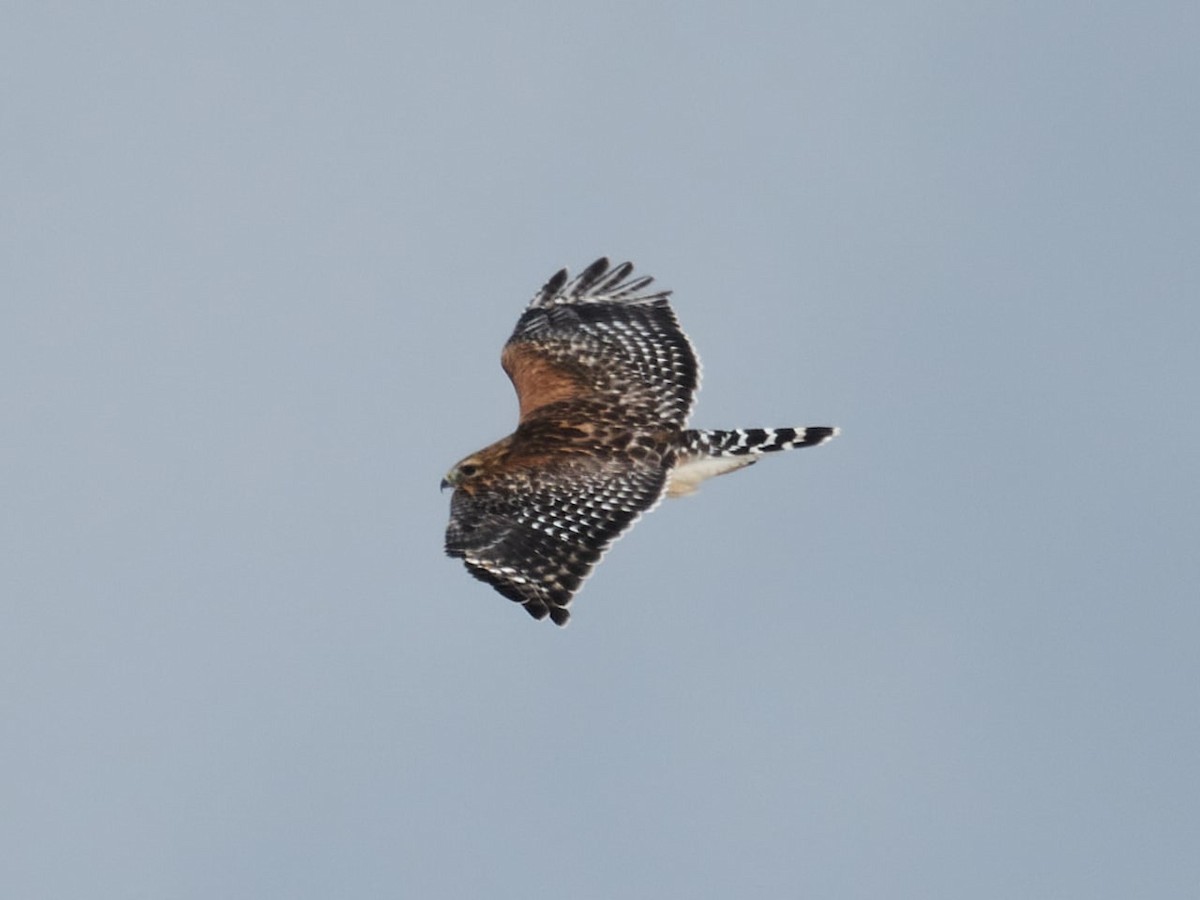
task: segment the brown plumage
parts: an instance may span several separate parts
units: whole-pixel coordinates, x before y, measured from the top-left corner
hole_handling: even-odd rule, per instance
[[[502,365],[517,390],[520,420],[514,433],[457,463],[442,482],[455,488],[446,538],[446,554],[462,559],[470,573],[524,606],[531,615],[566,625],[570,600],[612,542],[665,495],[689,493],[701,479],[752,463],[761,452],[820,443],[837,433],[832,427],[711,432],[684,429],[699,382],[699,363],[668,302],[669,292],[644,293],[652,278],[630,279],[632,263],[612,267],[600,258],[569,283],[566,269],[555,274],[532,300],[502,351]]]

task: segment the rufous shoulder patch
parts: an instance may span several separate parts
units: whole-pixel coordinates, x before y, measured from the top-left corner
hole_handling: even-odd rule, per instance
[[[587,391],[570,373],[529,344],[515,343],[505,347],[501,357],[502,366],[514,385],[519,400],[519,419],[523,422],[534,411],[549,404],[581,396]]]

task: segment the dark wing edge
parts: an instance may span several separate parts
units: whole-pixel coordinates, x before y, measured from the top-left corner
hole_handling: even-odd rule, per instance
[[[455,491],[445,545],[446,556],[461,559],[470,574],[522,606],[534,619],[550,618],[556,625],[565,626],[570,618],[569,604],[615,541],[629,531],[641,516],[655,507],[664,494],[667,480],[665,471],[639,470],[637,483],[616,489],[612,483],[596,480],[556,516],[552,511],[562,503],[551,496],[524,495],[496,497],[473,496],[461,490]],[[604,498],[622,496],[623,509]]]
[[[640,293],[655,281],[652,276],[643,276],[627,280],[635,268],[629,260],[613,267],[607,257],[600,257],[571,281],[567,268],[559,269],[530,300],[529,308],[546,308],[557,304],[580,302],[599,302],[648,303],[669,297],[672,292],[668,290],[645,294]]]

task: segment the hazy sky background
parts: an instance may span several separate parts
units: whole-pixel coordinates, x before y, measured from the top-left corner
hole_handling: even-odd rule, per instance
[[[1200,266],[1200,8],[1194,3],[514,3],[9,4],[0,18],[0,405],[1,410],[0,893],[15,898],[1105,898],[1194,896],[1200,880],[1200,553]],[[441,554],[448,502],[437,483],[451,463],[512,429],[517,408],[497,355],[527,299],[558,266],[577,269],[602,254],[631,259],[667,289],[705,364],[697,426],[840,424],[843,437],[707,484],[696,497],[663,504],[613,550],[577,599],[570,629],[535,622]]]

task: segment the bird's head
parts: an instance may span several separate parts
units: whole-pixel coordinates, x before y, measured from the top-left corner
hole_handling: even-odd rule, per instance
[[[448,487],[456,488],[478,476],[482,469],[482,460],[477,456],[471,456],[455,464],[442,480],[440,487],[443,491]]]

